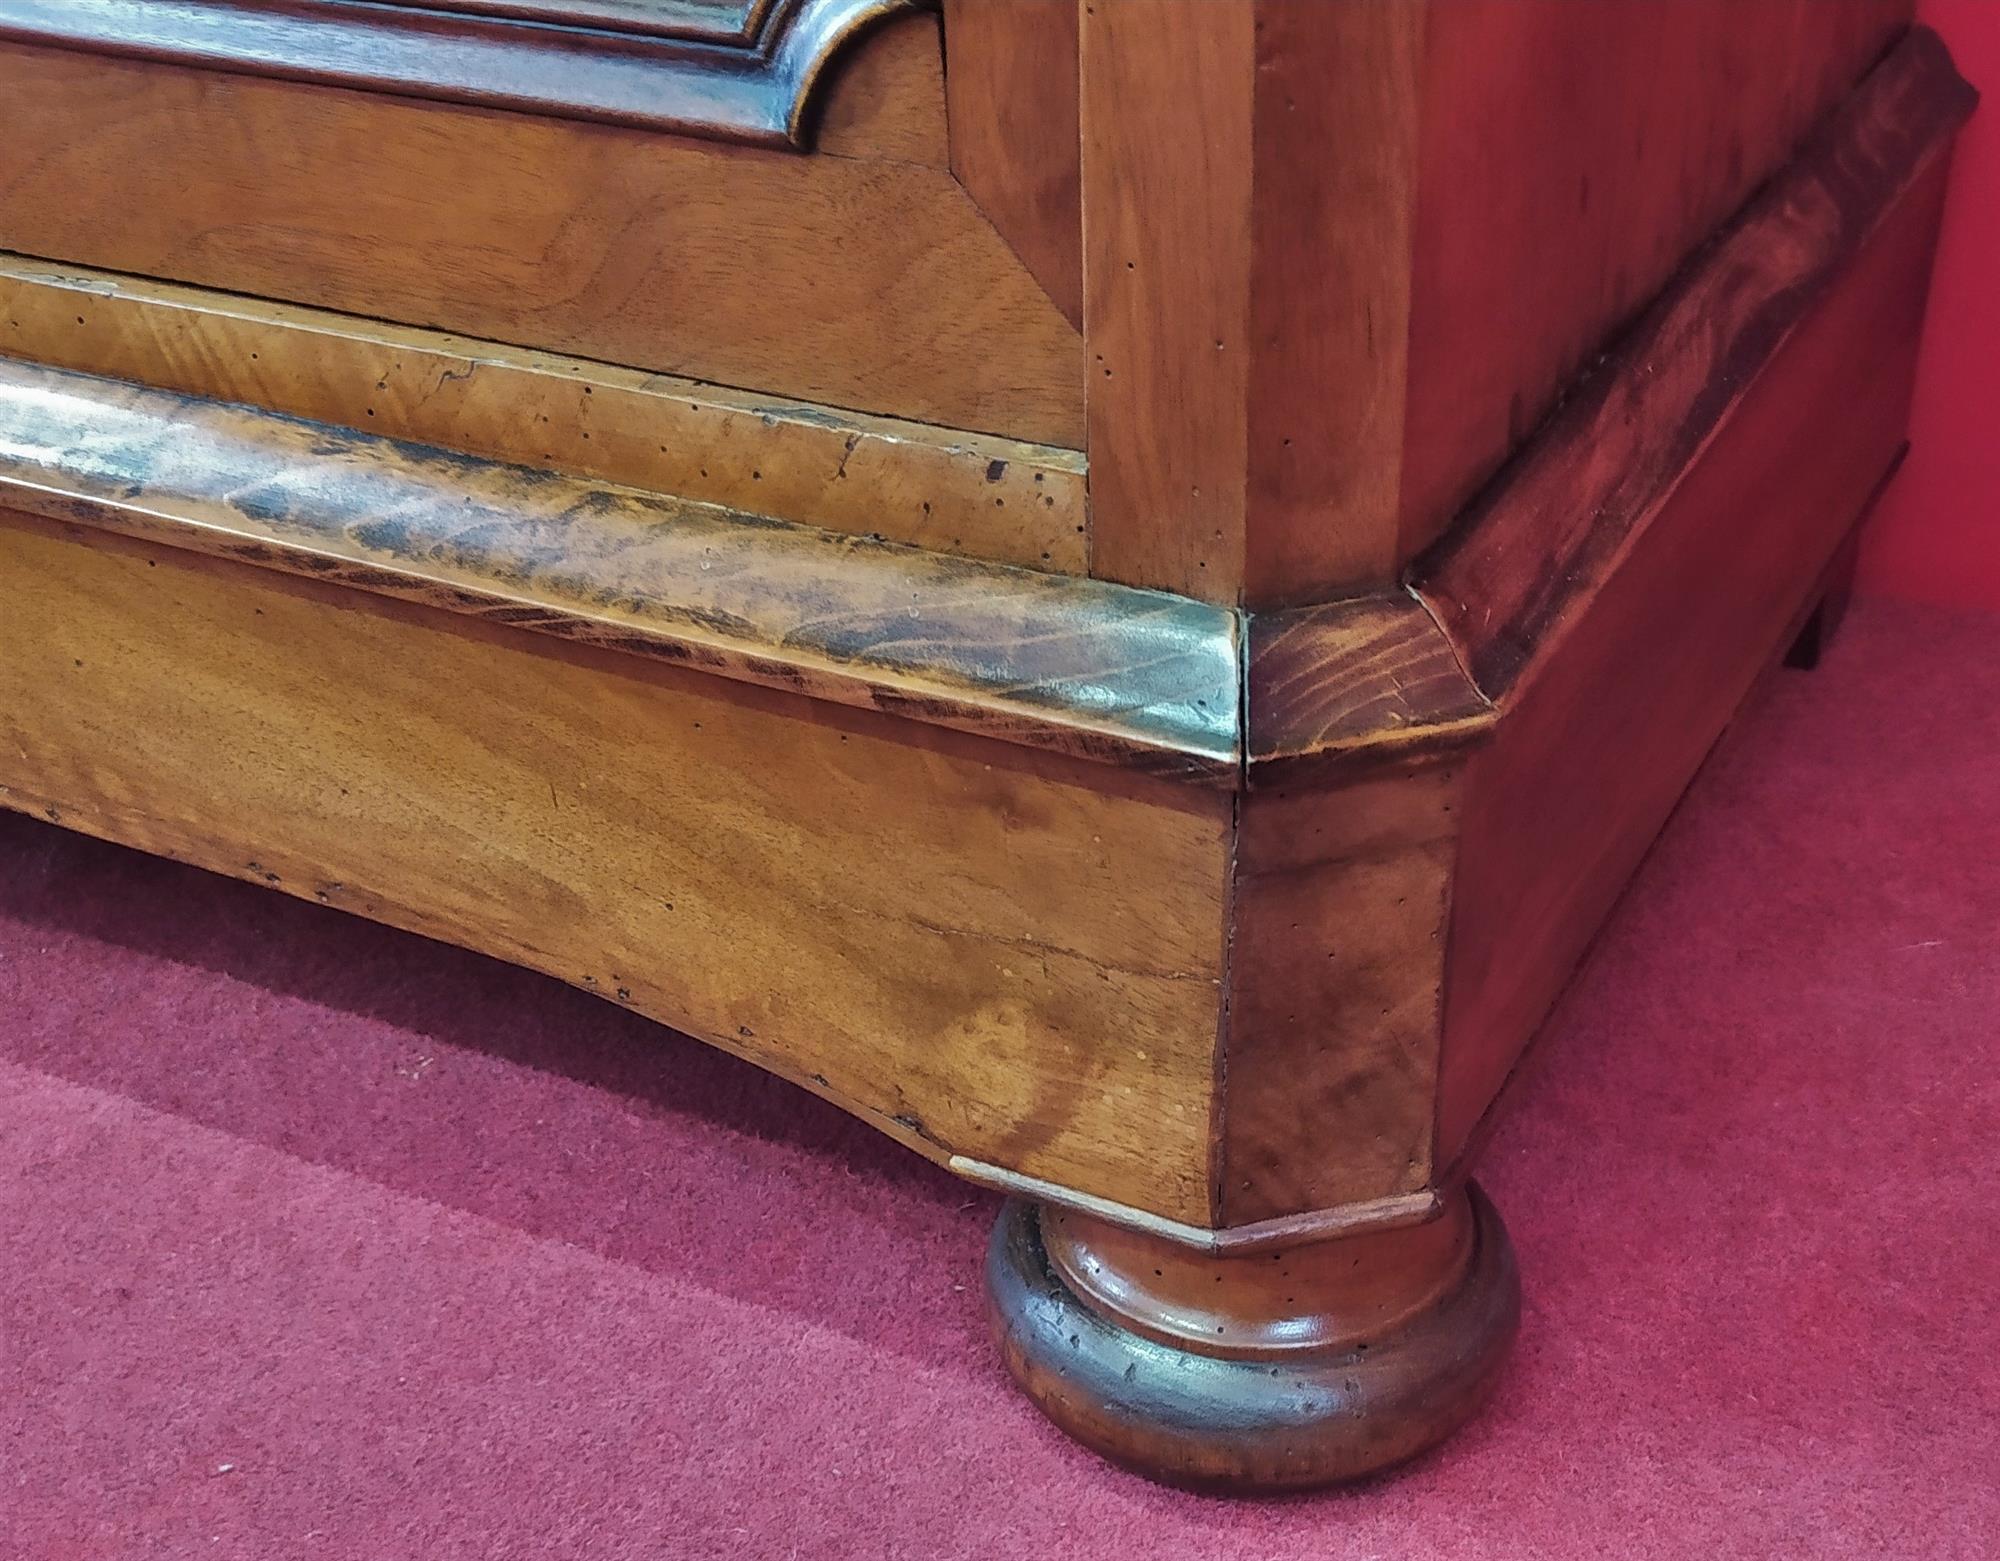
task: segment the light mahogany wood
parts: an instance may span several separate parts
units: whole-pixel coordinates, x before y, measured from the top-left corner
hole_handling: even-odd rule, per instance
[[[0,267],[0,804],[541,968],[794,1077],[964,1175],[1015,1192],[988,1257],[989,1304],[1009,1367],[1061,1426],[1152,1475],[1235,1489],[1296,1486],[1375,1470],[1443,1435],[1491,1386],[1518,1308],[1505,1232],[1465,1175],[1503,1081],[1716,733],[1836,586],[1839,550],[1898,455],[1951,141],[1974,101],[1933,35],[1914,28],[1844,93],[1901,24],[1898,0],[1572,7],[1566,0],[1194,4],[1085,0],[1076,18],[1085,349],[1061,306],[1066,30],[952,0],[937,77],[932,16],[877,35],[877,81],[912,84],[802,156],[0,48],[0,79],[22,84],[0,152],[0,216],[41,259]],[[370,310],[375,322],[216,294],[221,286]],[[1015,96],[1054,109],[1034,136],[1004,132]],[[209,288],[57,272],[97,261]]]
[[[513,960],[675,1025],[810,1087],[930,1156],[965,1153],[1176,1219],[1204,1222],[1229,814],[1227,795],[1027,756],[1020,750],[574,645],[329,585],[11,514],[0,517],[1,805]]]
[[[1231,971],[1216,1152],[1216,1225],[1231,1228],[1416,1192],[1431,1186],[1447,909],[1456,850],[1461,774],[1451,765],[1421,762],[1414,766],[1386,765],[1333,791],[1277,788],[1248,791],[1239,804],[1231,913]]]
[[[1083,317],[1079,95],[1079,0],[945,0],[944,16],[952,66],[947,78],[952,170],[1071,323],[1081,328]]]
[[[1236,627],[1229,614],[1186,600],[1095,582],[875,544],[666,497],[466,458],[369,435],[0,359],[0,500],[19,509],[530,629],[537,633],[951,727],[1101,762],[1232,787],[1240,769]]]
[[[0,254],[0,348],[13,357],[272,410],[502,460],[647,488],[737,509],[950,553],[1081,574],[1087,565],[1085,465],[1080,453],[831,409],[437,332]]]
[[[899,14],[848,44],[830,62],[824,94],[804,103],[801,132],[818,155],[909,162],[936,168],[949,167],[951,148],[946,109],[942,30],[937,16]]]
[[[1226,827],[1231,894],[1212,931],[1230,949],[1206,1089],[1202,1189],[1174,1211],[1078,1182],[1073,1190],[1192,1227],[1276,1230],[1364,1207],[1395,1219],[1447,1169],[1582,942],[1749,674],[1792,629],[1833,545],[1895,447],[1943,154],[1970,101],[1933,37],[1917,34],[1876,72],[1820,144],[1755,206],[1418,576],[1416,593],[1247,616],[1156,593],[849,542],[668,499],[389,445],[375,438],[17,365],[2,375],[17,507],[623,653],[990,737],[1052,757],[1191,779],[1236,796]],[[1880,372],[1842,406],[1838,459],[1812,459],[1808,430],[1827,425],[1834,350],[1787,370],[1826,331]],[[1627,696],[1641,666],[1664,678],[1696,652],[1643,656],[1683,632],[1687,600],[1701,605],[1701,677],[1673,697],[1697,702],[1655,732],[1672,698]],[[1696,588],[1686,571],[1732,580],[1715,551],[1745,548],[1738,589]],[[1016,1176],[1043,1172],[961,1146],[958,1158]],[[1633,733],[1664,746],[1626,772],[1617,766]],[[1892,215],[1906,237],[1893,270],[1876,261]],[[1753,549],[1729,504],[1770,512]],[[1656,602],[1649,570],[1683,585]]]
[[[272,4],[265,0],[0,0],[0,36],[226,70],[330,82],[345,86],[781,146],[803,143],[810,102],[831,58],[872,21],[915,4],[915,0],[490,0],[432,0],[370,5]]]
[[[1176,6],[1168,0],[1121,0],[1120,4],[1084,5],[1081,44],[1086,365],[1093,489],[1093,571],[1103,577],[1233,604],[1243,577],[1251,355],[1243,306],[1251,286],[1249,142],[1253,106],[1248,65],[1256,14],[1250,5]]]
[[[1079,335],[947,170],[894,159],[797,155],[94,56],[0,46],[0,80],[8,84],[9,134],[0,140],[0,201],[8,247],[34,255],[368,315],[838,406],[1075,448],[1084,438]]]

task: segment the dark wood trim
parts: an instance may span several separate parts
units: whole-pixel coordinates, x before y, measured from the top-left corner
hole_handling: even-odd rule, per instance
[[[1164,594],[939,554],[447,452],[288,417],[0,359],[0,506],[216,555],[534,631],[1096,761],[1229,787],[1240,776],[1236,619],[1229,611]]]
[[[512,0],[449,0],[394,6],[333,0],[0,0],[0,37],[31,43],[682,133],[771,146],[803,147],[809,100],[830,57],[863,27],[918,0],[738,0],[731,4],[670,3],[652,20],[590,0],[517,3]]]
[[[1569,621],[1602,590],[1636,535],[1665,507],[1704,448],[1910,186],[1948,149],[1979,96],[1958,74],[1941,40],[1918,26],[1878,66],[1791,164],[1683,274],[1535,439],[1413,570],[1414,588],[1442,624],[1480,691],[1504,706],[1557,650]]]

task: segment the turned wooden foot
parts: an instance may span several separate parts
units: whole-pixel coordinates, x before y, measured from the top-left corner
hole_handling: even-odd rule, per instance
[[[1520,1283],[1505,1228],[1485,1195],[1473,1188],[1454,1194],[1442,1216],[1422,1226],[1237,1256],[1214,1257],[1065,1210],[1014,1200],[1000,1215],[986,1262],[989,1316],[1011,1372],[1032,1398],[1065,1431],[1109,1458],[1156,1479],[1202,1489],[1250,1491],[1307,1487],[1356,1478],[1401,1461],[1439,1441],[1469,1417],[1490,1391],[1518,1324]]]

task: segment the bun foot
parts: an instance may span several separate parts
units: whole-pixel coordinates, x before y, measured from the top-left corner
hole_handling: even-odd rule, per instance
[[[1161,1482],[1221,1492],[1280,1491],[1352,1480],[1393,1465],[1437,1443],[1467,1419],[1489,1394],[1518,1325],[1520,1292],[1513,1252],[1500,1217],[1476,1186],[1455,1194],[1443,1215],[1422,1226],[1234,1256],[1208,1255],[1068,1211],[1014,1199],[1003,1210],[990,1245],[986,1271],[989,1318],[1013,1376],[1055,1424],[1104,1456]]]

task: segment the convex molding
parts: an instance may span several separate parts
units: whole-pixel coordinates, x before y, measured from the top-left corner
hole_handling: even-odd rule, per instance
[[[802,147],[809,100],[827,62],[860,28],[918,0],[432,0],[428,3],[375,3],[371,0],[0,0],[0,35],[21,41],[778,146]]]

